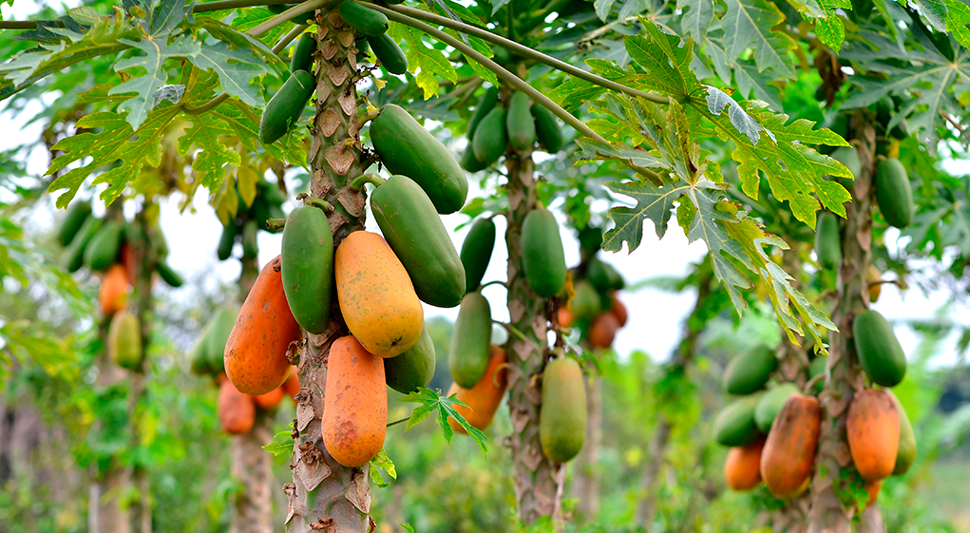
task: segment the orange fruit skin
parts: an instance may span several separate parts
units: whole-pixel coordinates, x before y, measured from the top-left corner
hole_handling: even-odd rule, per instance
[[[327,371],[322,437],[326,448],[336,461],[345,467],[359,467],[365,464],[381,451],[385,438],[387,419],[387,400],[386,383],[383,360],[365,349],[354,336],[345,336],[334,341],[330,349]]]
[[[589,341],[592,346],[602,348],[608,348],[612,346],[616,333],[620,326],[619,320],[613,313],[609,312],[598,315],[590,327],[589,332]]]
[[[865,486],[865,491],[869,494],[869,498],[866,504],[866,507],[870,506],[875,503],[879,495],[882,483],[882,480],[877,480],[872,482],[868,482]]]
[[[894,403],[888,393],[882,390],[866,389],[855,394],[849,407],[846,422],[846,433],[850,451],[856,468],[863,479],[872,482],[888,477],[894,471],[899,441],[899,416]]]
[[[762,479],[760,471],[760,466],[762,454],[766,440],[762,438],[744,447],[732,447],[728,453],[724,468],[725,479],[730,489],[737,491],[744,491],[753,489],[761,483]]]
[[[575,317],[573,312],[569,309],[565,307],[560,307],[557,311],[557,320],[560,326],[566,328],[571,327],[574,321]]]
[[[490,353],[490,358],[484,376],[472,389],[463,389],[454,382],[446,395],[450,397],[453,393],[457,395],[457,399],[468,405],[468,407],[455,406],[455,410],[462,415],[471,426],[483,431],[490,425],[501,402],[507,387],[507,373],[502,365],[506,363],[506,353],[502,348],[492,345]],[[454,431],[464,434],[468,432],[453,418],[449,417],[448,421]]]
[[[244,303],[225,347],[224,356],[225,371],[230,381],[242,392],[253,396],[269,393],[283,384],[289,374],[291,365],[286,355],[291,343],[302,339],[302,332],[291,312],[283,291],[281,273],[277,270],[281,259],[278,255],[262,269]]]
[[[254,425],[255,417],[255,404],[253,398],[237,390],[229,380],[224,380],[220,386],[220,392],[218,402],[218,415],[222,429],[228,433],[236,435],[248,433]]]
[[[297,368],[294,366],[291,370],[290,374],[282,386],[284,393],[296,403],[296,396],[300,391],[300,385]]]
[[[771,492],[781,498],[790,498],[798,495],[808,486],[815,459],[821,424],[821,408],[816,398],[795,393],[791,396],[774,420],[765,444],[761,459],[761,475]]]
[[[409,349],[417,342],[424,327],[423,307],[415,292],[409,276],[403,265],[380,235],[363,231],[356,231],[347,236],[337,248],[334,261],[337,296],[341,312],[349,330],[367,351],[381,357],[393,357]]]
[[[263,410],[270,410],[276,408],[281,402],[284,396],[284,391],[282,386],[268,393],[263,394],[261,395],[253,396],[256,405]]]
[[[128,278],[124,265],[116,264],[110,267],[103,277],[99,295],[101,309],[104,317],[109,317],[124,309],[127,301],[129,285]]]
[[[613,304],[610,312],[617,318],[619,327],[622,328],[627,324],[628,318],[628,312],[626,307],[614,293],[611,297]]]

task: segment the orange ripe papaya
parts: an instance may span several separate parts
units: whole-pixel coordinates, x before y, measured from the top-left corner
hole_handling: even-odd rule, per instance
[[[846,422],[846,431],[849,448],[856,468],[863,479],[872,482],[890,476],[894,470],[899,441],[899,416],[892,398],[884,390],[869,389],[856,392],[849,407]]]
[[[128,242],[123,242],[120,248],[121,263],[124,267],[126,272],[128,283],[133,286],[135,284],[137,276],[137,266],[133,248]]]
[[[289,376],[283,384],[282,387],[286,395],[296,402],[296,396],[300,391],[300,385],[297,368],[293,366]]]
[[[252,397],[241,392],[228,379],[221,382],[218,404],[218,415],[222,429],[231,434],[244,434],[250,431],[255,421],[255,403]]]
[[[761,481],[760,465],[762,454],[765,444],[765,438],[761,438],[743,447],[732,447],[729,452],[724,467],[725,479],[730,489],[737,491],[745,491],[755,488]]]
[[[347,326],[351,333],[367,351],[381,357],[395,357],[413,346],[418,340],[424,327],[423,307],[416,294],[407,271],[381,235],[357,230],[348,236],[337,247],[335,258],[335,277],[339,306]]]
[[[470,389],[464,389],[453,383],[446,396],[457,395],[457,399],[468,405],[468,407],[455,406],[456,411],[460,413],[471,426],[484,431],[491,423],[504,395],[507,385],[507,373],[504,367],[506,360],[505,351],[500,347],[492,345],[489,360],[485,373],[479,382]],[[449,423],[454,430],[459,433],[467,433],[454,418],[449,418]]]
[[[775,418],[765,444],[761,459],[761,475],[771,492],[780,498],[789,498],[799,495],[808,485],[814,464],[821,423],[822,412],[817,398],[796,394],[790,396],[779,414]]]
[[[387,399],[384,364],[381,358],[367,351],[355,337],[347,335],[334,341],[330,350],[326,381],[326,389],[322,435],[326,448],[338,463],[347,467],[360,467],[377,455],[383,447],[387,421]]]
[[[560,326],[565,328],[571,327],[575,319],[574,313],[568,308],[564,307],[560,307],[557,311],[557,320]]]
[[[253,396],[256,405],[263,410],[270,410],[276,408],[281,402],[284,396],[284,390],[281,386],[265,394]]]
[[[882,479],[871,482],[866,482],[865,489],[869,496],[868,501],[867,499],[866,507],[870,506],[875,503],[878,497],[882,483]]]
[[[610,312],[599,314],[590,327],[589,332],[589,339],[592,346],[603,348],[608,348],[612,346],[616,333],[620,326],[618,318]]]
[[[610,311],[617,319],[620,328],[624,327],[628,320],[628,312],[626,307],[615,294],[611,294],[612,303],[612,307]]]
[[[289,375],[291,366],[286,356],[290,343],[299,341],[302,336],[300,327],[291,312],[284,294],[280,269],[280,257],[278,256],[263,267],[241,309],[225,347],[224,354],[225,371],[229,379],[241,392],[251,395],[265,394],[279,387]]]
[[[102,312],[105,317],[111,316],[125,308],[128,292],[129,285],[126,271],[124,266],[120,264],[115,264],[110,267],[102,279],[99,298]]]

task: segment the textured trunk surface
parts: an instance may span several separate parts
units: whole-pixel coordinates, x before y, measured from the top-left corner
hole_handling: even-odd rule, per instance
[[[591,371],[586,378],[587,410],[587,422],[584,445],[574,463],[575,478],[572,482],[571,487],[573,498],[578,500],[576,508],[581,521],[586,522],[594,520],[599,510],[600,481],[599,455],[602,439],[602,379],[597,372]]]
[[[526,280],[522,269],[521,230],[525,217],[536,206],[536,195],[533,163],[529,152],[518,157],[510,155],[507,159],[509,212],[506,238],[508,250],[508,306],[511,326],[523,335],[510,334],[506,350],[509,364],[509,405],[512,428],[510,444],[515,476],[514,484],[519,518],[526,524],[531,524],[548,515],[559,530],[562,526],[563,520],[561,505],[565,470],[564,465],[552,462],[543,455],[539,438],[539,414],[541,402],[541,382],[538,378],[544,367],[547,330],[545,300],[533,293]]]
[[[287,532],[302,533],[310,530],[337,533],[362,533],[374,527],[369,515],[371,500],[367,468],[346,468],[337,463],[326,450],[321,437],[328,354],[333,340],[348,333],[335,301],[330,326],[323,335],[310,335],[299,351],[299,373],[301,389],[298,399],[294,451],[291,463],[294,481],[283,486],[288,499]],[[317,12],[316,93],[316,114],[311,127],[312,141],[309,156],[312,172],[309,194],[329,201],[335,208],[328,216],[336,247],[351,231],[363,229],[365,200],[364,195],[349,188],[349,182],[362,172],[356,85],[357,79],[353,31],[345,25],[335,10],[329,13]]]

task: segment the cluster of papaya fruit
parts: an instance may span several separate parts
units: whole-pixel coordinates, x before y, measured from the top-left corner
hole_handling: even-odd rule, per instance
[[[217,256],[220,261],[224,261],[230,258],[236,242],[241,240],[243,259],[255,259],[258,255],[258,231],[263,230],[272,233],[279,233],[278,229],[267,224],[267,220],[274,219],[283,219],[285,215],[281,206],[287,199],[286,195],[274,184],[261,179],[256,183],[256,195],[248,209],[237,189],[238,207],[237,214],[224,225],[217,247]]]
[[[617,331],[626,325],[628,318],[628,311],[616,293],[625,287],[625,281],[621,274],[610,264],[594,256],[572,271],[574,295],[567,305],[558,309],[558,322],[563,327],[579,327],[585,338],[593,348],[611,348]]]

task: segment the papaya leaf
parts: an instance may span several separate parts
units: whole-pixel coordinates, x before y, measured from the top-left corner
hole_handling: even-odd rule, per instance
[[[774,4],[766,0],[725,0],[726,10],[720,21],[724,32],[721,41],[729,63],[733,65],[748,49],[753,49],[753,56],[760,72],[769,68],[782,77],[793,79],[796,77],[790,51],[796,47],[796,43],[787,34],[772,29],[785,22],[785,16]]]
[[[259,6],[240,10],[237,11],[237,15],[231,20],[230,26],[240,32],[245,32],[254,28],[266,22],[277,15],[265,7]],[[264,43],[274,43],[278,41],[280,37],[291,30],[295,24],[291,21],[287,21],[261,35],[258,39]]]
[[[258,39],[244,32],[225,24],[218,20],[208,17],[199,17],[196,21],[194,27],[205,29],[209,34],[219,40],[228,43],[233,49],[251,49],[264,62],[281,69],[286,66],[282,60],[277,54],[273,53],[271,48]]]
[[[677,5],[678,9],[684,10],[684,14],[681,20],[681,26],[686,35],[691,37],[694,42],[700,43],[704,41],[715,16],[714,2],[711,0],[678,0]]]
[[[440,389],[432,390],[420,386],[417,391],[398,399],[397,401],[409,403],[416,403],[421,404],[414,408],[405,429],[409,429],[419,423],[432,414],[436,414],[436,422],[441,429],[444,437],[449,444],[454,436],[454,431],[448,422],[448,418],[454,418],[458,423],[478,445],[483,455],[487,455],[488,449],[488,440],[483,432],[470,425],[464,417],[454,409],[455,405],[469,407],[457,399],[455,393],[448,397],[442,397]]]
[[[625,46],[632,59],[647,72],[633,77],[638,83],[638,88],[646,90],[655,90],[677,99],[700,96],[703,92],[703,87],[699,82],[690,67],[693,57],[693,41],[684,42],[676,35],[663,33],[657,25],[642,19],[646,35],[629,35],[624,37]],[[597,72],[605,77],[619,81],[608,72]]]
[[[845,28],[841,19],[833,13],[827,17],[815,20],[815,32],[821,42],[827,46],[833,49],[836,53],[840,52],[842,44],[845,40]]]
[[[444,51],[427,46],[423,40],[423,33],[415,29],[396,23],[391,23],[389,32],[396,40],[403,38],[407,45],[406,53],[409,71],[414,74],[416,83],[423,91],[425,100],[439,95],[439,85],[436,75],[452,82],[458,81],[457,72]]]
[[[235,97],[252,106],[262,105],[262,99],[259,88],[249,83],[253,78],[270,72],[265,63],[256,57],[251,50],[245,49],[232,50],[227,43],[220,41],[214,44],[202,47],[196,55],[189,56],[189,60],[202,70],[212,69],[219,77],[222,88],[228,94]]]
[[[190,35],[180,35],[170,43],[160,40],[145,38],[137,41],[128,39],[118,39],[121,43],[142,51],[145,55],[126,58],[117,62],[113,70],[120,73],[129,69],[144,68],[147,74],[136,76],[111,89],[110,94],[129,92],[136,92],[136,96],[119,105],[118,111],[128,111],[127,121],[136,131],[146,119],[152,107],[152,99],[156,90],[167,82],[167,71],[164,65],[165,61],[177,57],[187,57],[193,60],[201,51],[201,44]]]
[[[386,450],[382,449],[369,463],[370,477],[379,488],[385,488],[390,484],[385,481],[379,470],[383,469],[392,479],[397,479],[395,464],[387,457]]]
[[[293,439],[292,422],[290,425],[291,429],[286,431],[282,431],[275,434],[271,442],[261,447],[275,456],[292,453],[293,451]]]

